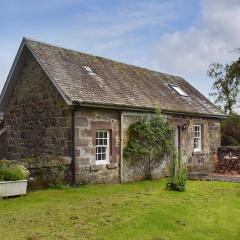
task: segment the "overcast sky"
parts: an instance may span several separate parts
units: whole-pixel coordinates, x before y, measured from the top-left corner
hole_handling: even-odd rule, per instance
[[[240,46],[240,0],[113,0],[43,0],[39,1],[21,0],[1,0],[0,17],[0,89],[1,91],[23,35],[25,36],[77,50],[164,72],[183,76],[207,97],[213,81],[207,77],[206,72],[210,63],[215,62],[230,62],[238,57],[232,50]]]

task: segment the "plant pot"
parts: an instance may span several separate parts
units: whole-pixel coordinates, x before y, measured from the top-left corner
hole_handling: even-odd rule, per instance
[[[4,181],[0,182],[0,198],[3,197],[17,196],[22,195],[26,195],[27,189],[27,180],[21,180],[17,181]]]

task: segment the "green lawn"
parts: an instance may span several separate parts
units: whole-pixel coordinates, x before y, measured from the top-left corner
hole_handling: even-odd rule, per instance
[[[17,240],[26,239],[30,240],[45,239],[74,239],[78,240],[91,239],[101,240],[105,239],[114,240],[176,240],[180,239],[193,240],[197,239],[201,240],[214,239],[219,240],[240,239],[240,184],[236,183],[205,182],[195,181],[188,182],[187,191],[183,193],[165,191],[165,181],[155,181],[151,182],[142,182],[127,184],[84,186],[77,188],[70,188],[62,190],[43,190],[30,193],[25,197],[4,200],[0,200],[0,240]]]

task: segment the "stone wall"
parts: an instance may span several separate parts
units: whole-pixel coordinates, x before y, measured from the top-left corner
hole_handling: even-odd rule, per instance
[[[0,160],[3,159],[5,159],[7,156],[7,144],[6,133],[5,129],[1,128],[0,129]]]
[[[122,142],[123,150],[128,141],[128,129],[131,124],[146,116],[146,114],[133,112],[124,112],[123,115],[122,130],[120,127],[120,112],[118,111],[83,108],[76,113],[75,122],[75,155],[76,183],[96,183],[119,182],[120,176],[120,171],[119,167],[121,155],[121,133],[123,137]],[[180,126],[180,132],[181,140],[180,144],[183,155],[183,159],[187,165],[189,171],[212,171],[212,164],[210,158],[211,153],[220,145],[220,121],[207,118],[201,118],[171,115],[166,115],[166,118],[175,126]],[[106,129],[111,131],[112,140],[111,149],[110,164],[104,165],[96,165],[95,148],[96,129]],[[145,178],[145,169],[142,162],[123,159],[122,164],[122,178],[123,182],[141,180]],[[202,127],[202,152],[193,152],[194,125],[199,123]],[[159,166],[154,169],[153,174],[153,178],[159,178],[167,175],[167,159],[163,159]],[[185,129],[182,129],[183,125],[187,125]]]
[[[66,104],[54,86],[35,59],[29,55],[22,70],[17,79],[4,113],[5,126],[7,130],[6,137],[8,145],[7,148],[7,158],[27,162],[31,161],[30,169],[34,177],[38,181],[40,177],[45,180],[56,179],[55,168],[58,168],[62,158],[64,164],[64,168],[65,176],[61,173],[59,178],[65,179],[71,162],[71,110]],[[45,171],[44,178],[42,173],[36,174],[36,168]]]
[[[123,159],[122,164],[122,181],[124,182],[141,180],[145,178],[145,169],[144,164],[140,161],[128,159]],[[123,140],[122,138],[123,146],[123,150],[124,152],[124,148],[127,146],[128,140],[129,131],[129,126],[134,123],[147,116],[147,114],[131,112],[125,112],[123,113],[122,122],[122,128]],[[160,171],[164,168],[160,167]],[[155,171],[157,171],[156,168]]]
[[[183,161],[187,164],[188,170],[189,172],[194,171],[212,171],[212,162],[210,158],[213,151],[217,149],[220,144],[220,121],[218,120],[207,118],[202,118],[173,115],[166,115],[166,116],[173,126],[180,126],[180,145],[183,157]],[[132,181],[144,179],[145,175],[145,170],[143,164],[139,161],[134,161],[123,159],[123,182]],[[127,145],[128,139],[128,129],[131,124],[146,116],[146,114],[139,114],[131,112],[125,112],[123,115],[123,122],[122,126],[123,136],[123,148]],[[193,152],[194,125],[199,124],[202,126],[202,152]],[[165,159],[154,169],[153,174],[153,178],[158,178],[167,175],[168,173],[166,166],[167,166],[167,159]],[[187,128],[183,129],[184,124]]]
[[[189,172],[200,171],[211,172],[213,169],[213,163],[211,159],[211,156],[214,151],[217,151],[218,147],[221,145],[220,132],[220,120],[209,119],[199,118],[191,118],[193,119],[189,119],[188,132],[188,141],[185,142],[182,147],[186,152],[186,154],[188,157],[188,162],[187,160],[188,168]],[[200,152],[194,153],[193,150],[193,135],[194,137],[193,127],[196,123],[202,125],[202,151]]]
[[[119,170],[120,148],[120,116],[118,111],[108,110],[90,109],[82,108],[76,112],[75,121],[75,159],[76,183],[105,183],[110,182],[112,183],[119,182]],[[106,165],[96,165],[96,148],[95,146],[96,130],[100,130],[104,129],[110,131],[110,163]]]

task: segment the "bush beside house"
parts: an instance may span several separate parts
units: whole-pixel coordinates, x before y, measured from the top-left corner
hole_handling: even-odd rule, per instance
[[[20,165],[13,161],[9,160],[1,160],[0,163],[0,198],[3,197],[17,196],[21,195],[25,195],[27,191],[27,180],[29,176],[29,172],[24,166]]]
[[[27,180],[29,176],[29,173],[27,169],[23,166],[18,164],[14,161],[8,160],[1,160],[0,163],[0,181],[14,181],[23,180]]]

